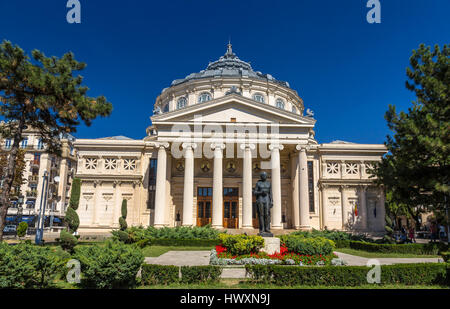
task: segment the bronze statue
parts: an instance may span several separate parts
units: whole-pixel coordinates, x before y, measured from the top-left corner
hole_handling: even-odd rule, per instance
[[[273,237],[273,235],[270,231],[270,226],[271,218],[270,211],[273,206],[271,183],[267,179],[267,173],[263,171],[260,175],[260,179],[257,183],[252,193],[256,196],[256,208],[259,220],[259,228],[260,232],[259,235],[265,237]]]

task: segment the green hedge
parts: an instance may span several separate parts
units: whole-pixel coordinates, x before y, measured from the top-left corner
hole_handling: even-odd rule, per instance
[[[316,286],[356,286],[368,284],[367,279],[367,274],[371,268],[364,266],[350,266],[340,267],[334,266],[314,267],[309,267],[265,265],[246,265],[246,270],[252,281],[256,283],[273,284],[283,286],[305,285]],[[448,265],[442,263],[430,264],[402,264],[381,266],[381,284],[428,285],[442,285],[449,284],[449,269]]]
[[[286,246],[289,252],[297,253],[303,255],[321,255],[325,256],[330,255],[334,252],[335,245],[333,241],[322,237],[308,238],[301,236],[290,236],[284,239],[284,243]]]
[[[213,266],[181,266],[181,280],[179,276],[180,267],[176,266],[152,265],[142,265],[141,280],[142,285],[167,285],[180,282],[186,284],[199,284],[218,282],[223,271],[221,267]]]
[[[220,244],[220,240],[216,239],[151,239],[150,242],[151,245],[168,246],[177,246],[198,247],[213,247]]]
[[[194,284],[211,283],[219,281],[222,271],[222,267],[212,266],[181,266],[181,282],[187,284]]]
[[[447,247],[446,245],[433,243],[425,244],[378,244],[356,241],[349,241],[347,248],[348,248],[370,252],[389,253],[413,254],[424,255],[437,255],[439,252],[444,251]]]
[[[177,283],[179,280],[179,266],[175,266],[153,265],[145,264],[142,266],[141,277],[141,283],[144,285],[168,285],[173,283]]]
[[[450,251],[446,252],[442,252],[440,253],[442,257],[445,262],[450,262]]]

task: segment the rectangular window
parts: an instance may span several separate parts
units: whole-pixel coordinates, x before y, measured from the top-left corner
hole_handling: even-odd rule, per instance
[[[149,183],[148,190],[149,194],[148,199],[147,209],[155,209],[155,202],[156,184],[157,164],[157,159],[150,159],[149,172]]]
[[[37,148],[38,150],[42,150],[44,149],[44,145],[42,139],[39,139],[38,142]]]
[[[11,149],[12,144],[12,140],[10,139],[6,139],[5,144],[5,149]]]
[[[28,142],[28,138],[24,138],[21,143],[21,148],[24,149],[27,147]]]
[[[315,206],[314,183],[314,165],[313,161],[308,161],[308,183],[309,203],[309,209],[311,213],[315,213]]]

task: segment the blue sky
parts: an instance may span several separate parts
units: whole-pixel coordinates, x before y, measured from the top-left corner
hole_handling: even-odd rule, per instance
[[[288,81],[304,100],[305,106],[315,111],[317,140],[321,143],[338,139],[363,143],[382,143],[389,132],[383,116],[390,103],[405,111],[415,97],[405,88],[406,72],[411,51],[421,43],[429,45],[450,43],[450,0],[381,0],[382,24],[370,24],[366,22],[367,0],[326,1],[322,0],[269,1],[263,0],[178,0],[150,1],[130,0],[124,1],[82,0],[82,24],[70,24],[66,23],[66,0],[11,1],[1,0],[0,5],[0,40],[7,39],[29,51],[36,48],[48,55],[60,56],[67,51],[73,51],[78,60],[86,62],[88,66],[82,74],[92,96],[105,95],[115,108],[110,118],[95,120],[91,127],[81,126],[75,135],[80,138],[93,138],[120,135],[143,139],[151,116],[155,99],[174,80],[206,68],[207,64],[224,54],[230,36],[234,50],[241,59],[251,62],[253,69],[272,74],[275,78]]]

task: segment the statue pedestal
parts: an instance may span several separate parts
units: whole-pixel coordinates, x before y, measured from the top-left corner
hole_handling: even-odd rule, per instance
[[[265,244],[264,249],[260,250],[270,255],[280,251],[280,239],[276,237],[263,237],[264,239]]]

